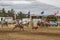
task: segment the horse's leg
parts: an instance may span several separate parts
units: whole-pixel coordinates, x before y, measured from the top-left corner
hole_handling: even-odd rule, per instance
[[[1,30],[3,30],[4,25],[2,23],[1,26]]]
[[[3,28],[3,26],[5,25],[1,24],[2,30]]]
[[[15,26],[12,30],[13,30],[19,26]]]
[[[39,25],[41,29],[43,24],[41,23],[39,23],[39,24]]]
[[[42,29],[42,24],[40,26]]]
[[[22,30],[24,31],[24,26],[22,26]]]
[[[19,25],[20,30],[21,32],[21,27]]]
[[[8,23],[4,23],[6,24],[4,25],[8,27]]]
[[[49,27],[50,27],[49,23],[48,26]]]
[[[24,26],[21,26],[21,30],[24,31]]]
[[[25,24],[27,25],[28,28],[29,26],[29,24]]]
[[[50,25],[46,24],[46,28],[47,27]]]
[[[9,28],[8,24],[5,25]]]
[[[22,31],[24,31],[24,28],[21,28]]]

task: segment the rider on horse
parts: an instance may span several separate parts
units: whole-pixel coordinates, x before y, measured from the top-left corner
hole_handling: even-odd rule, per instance
[[[19,27],[21,31],[21,29],[25,30],[23,28],[22,21],[17,20],[15,27],[14,26],[13,30],[18,27],[18,29]]]

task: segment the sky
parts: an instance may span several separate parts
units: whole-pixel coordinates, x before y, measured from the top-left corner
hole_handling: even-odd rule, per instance
[[[16,4],[28,4],[32,2],[33,1],[45,3],[50,5],[54,5],[55,6],[60,7],[59,3],[60,5],[60,0],[0,0],[0,2],[2,2],[8,4],[13,4],[11,3]]]
[[[45,14],[53,14],[53,12],[58,11],[60,10],[60,0],[0,0],[0,9],[5,8],[6,10],[13,9],[17,12],[18,11],[23,11],[24,13],[28,13],[26,12],[31,11],[31,13],[37,14],[41,14],[39,13],[44,10],[45,12]]]

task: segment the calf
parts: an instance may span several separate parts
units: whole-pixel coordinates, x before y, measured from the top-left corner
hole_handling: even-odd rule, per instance
[[[36,27],[33,27],[31,28],[37,30],[38,29],[37,25]]]

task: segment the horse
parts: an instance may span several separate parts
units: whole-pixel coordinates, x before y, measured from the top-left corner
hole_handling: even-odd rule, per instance
[[[29,26],[29,22],[23,22],[23,26],[29,27],[27,26]]]
[[[18,21],[20,20],[17,20],[15,25],[13,29],[11,30],[13,30],[18,27],[19,28],[21,28],[19,29],[24,31],[24,27],[21,20],[21,22]]]
[[[11,30],[13,30],[18,27],[19,28],[21,28],[19,29],[24,31],[24,29],[23,25],[16,24],[14,28]]]
[[[27,28],[29,26],[29,22],[25,21],[21,21],[17,20],[16,23],[16,24],[12,30],[13,30],[18,27],[19,28],[21,28],[19,29],[24,31],[24,27],[26,26]]]
[[[44,26],[44,22],[39,22],[38,21],[37,26],[42,27]]]
[[[32,23],[32,29],[37,30],[38,29],[37,22],[33,22],[35,23]]]

